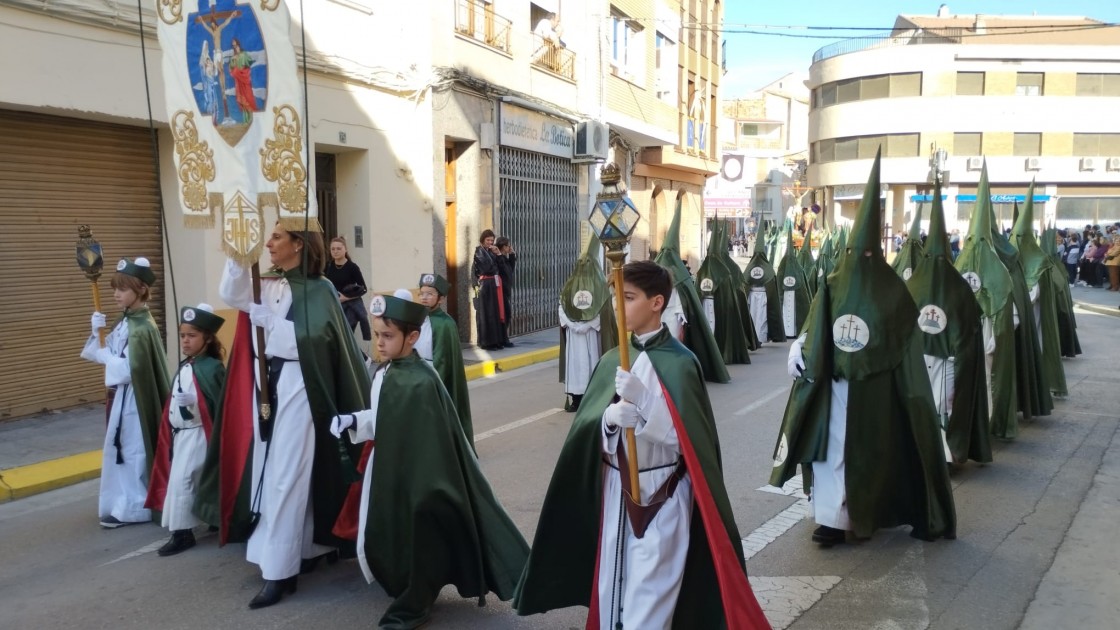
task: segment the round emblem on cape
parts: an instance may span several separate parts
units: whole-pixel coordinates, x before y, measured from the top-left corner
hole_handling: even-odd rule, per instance
[[[902,277],[905,280],[909,280],[912,276],[913,273],[912,268],[908,267],[903,270]]]
[[[376,295],[372,297],[370,304],[370,311],[372,315],[379,317],[384,314],[386,307],[386,302],[384,297],[380,295]]]
[[[970,287],[974,293],[979,292],[982,287],[982,283],[980,277],[974,272],[970,271],[962,274],[962,277],[969,283]]]
[[[118,263],[116,267],[117,272],[118,271],[122,271],[127,267],[128,261],[125,259],[121,259]]]
[[[918,326],[924,333],[931,334],[939,334],[945,330],[947,326],[947,317],[945,311],[937,305],[929,304],[921,308],[918,318]]]
[[[705,292],[711,292],[714,287],[714,283],[711,278],[705,278],[701,281],[700,286],[701,290]]]
[[[817,274],[819,278],[824,276],[825,275],[824,270],[823,268],[819,268]]]
[[[840,350],[846,352],[856,352],[865,348],[869,340],[869,331],[866,322],[854,314],[840,316],[834,321],[833,330],[834,345]]]
[[[183,315],[183,321],[190,322],[194,320],[196,316],[194,309],[185,309]]]
[[[574,307],[580,310],[585,310],[591,307],[593,300],[593,296],[591,292],[587,290],[579,290],[572,296],[572,303]]]
[[[773,466],[775,468],[782,466],[785,462],[787,458],[789,450],[787,437],[784,432],[780,435],[780,439],[775,452]]]
[[[760,267],[753,267],[749,273],[751,278],[756,280],[761,279],[764,275],[764,270]]]
[[[795,278],[791,276],[787,276],[782,280],[785,287],[791,288],[795,286],[796,282]]]
[[[422,278],[422,285],[433,285],[435,281],[435,278],[433,274],[425,274]]]

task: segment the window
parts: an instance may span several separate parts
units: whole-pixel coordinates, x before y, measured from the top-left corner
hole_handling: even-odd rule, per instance
[[[839,138],[835,140],[835,160],[849,160],[858,158],[858,138]]]
[[[834,82],[821,87],[821,97],[820,102],[822,107],[832,105],[837,102],[837,86]]]
[[[1075,94],[1078,96],[1120,96],[1120,74],[1107,74],[1077,73]]]
[[[906,74],[900,74],[890,75],[890,97],[921,96],[921,73],[908,73]]]
[[[817,143],[814,153],[816,163],[855,159],[873,159],[881,147],[883,157],[919,157],[919,134],[889,134],[887,135],[872,135],[822,140]]]
[[[860,100],[860,79],[852,79],[846,81],[838,82],[836,87],[837,103],[843,103],[852,102]]]
[[[617,71],[621,71],[630,79],[642,76],[644,65],[642,46],[642,28],[640,24],[612,7],[611,16],[612,23],[611,40],[611,63]]]
[[[953,154],[959,156],[978,156],[982,155],[982,134],[978,132],[963,132],[954,134]]]
[[[919,134],[894,134],[887,136],[886,146],[884,152],[884,157],[915,157],[919,156]]]
[[[1041,133],[1015,133],[1013,139],[1013,156],[1039,156],[1041,153]]]
[[[1025,96],[1039,96],[1043,94],[1044,77],[1043,73],[1027,73],[1021,72],[1017,74],[1016,91],[1016,95]]]
[[[1073,143],[1073,155],[1078,156],[1120,156],[1120,134],[1080,133],[1075,133]]]
[[[890,94],[890,77],[886,75],[875,77],[869,77],[861,80],[860,100],[880,98],[887,98]]]
[[[834,149],[835,143],[835,139],[826,139],[818,142],[818,162],[832,162],[835,158]]]
[[[863,136],[858,138],[858,148],[857,157],[860,159],[873,159],[881,146],[886,154],[885,137],[877,134],[877,136]]]
[[[1057,200],[1056,209],[1056,217],[1058,221],[1074,223],[1078,225],[1104,223],[1120,220],[1120,197],[1072,197],[1062,196]]]
[[[835,104],[882,98],[917,96],[921,96],[921,73],[907,73],[905,74],[882,75],[850,79],[823,85],[813,92],[814,97],[813,108],[824,107]]]
[[[740,123],[740,135],[745,136],[759,136],[759,125],[750,123]]]
[[[656,94],[658,98],[676,106],[677,102],[679,60],[675,42],[661,31],[655,33],[656,41],[656,53],[655,57],[656,71]]]
[[[983,95],[985,84],[985,72],[956,72],[956,95]],[[958,150],[957,155],[961,154]]]

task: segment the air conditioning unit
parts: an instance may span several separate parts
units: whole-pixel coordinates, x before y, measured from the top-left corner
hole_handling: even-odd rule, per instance
[[[608,156],[609,136],[609,130],[607,124],[593,120],[576,123],[574,161],[584,161],[589,162],[606,160]]]
[[[1097,162],[1096,158],[1092,157],[1082,157],[1080,160],[1080,171],[1091,171],[1096,170],[1097,166]]]
[[[971,157],[967,158],[967,170],[972,171],[978,171],[982,169],[983,165],[983,158],[978,156],[976,157]]]
[[[1036,157],[1028,157],[1025,161],[1025,170],[1041,170],[1041,163],[1040,158]]]
[[[1107,159],[1106,166],[1107,170],[1112,171],[1120,171],[1120,157],[1111,157]]]

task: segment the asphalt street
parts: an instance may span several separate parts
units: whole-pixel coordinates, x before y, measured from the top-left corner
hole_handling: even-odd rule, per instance
[[[1065,362],[1071,393],[1050,416],[1025,423],[1017,440],[995,443],[995,462],[989,466],[964,465],[952,472],[958,518],[958,540],[928,543],[909,538],[908,527],[878,531],[870,541],[823,549],[808,540],[813,525],[794,489],[764,491],[771,467],[771,455],[789,389],[785,344],[770,344],[752,355],[752,365],[731,366],[732,384],[709,386],[720,432],[726,480],[740,532],[748,542],[748,573],[775,628],[816,629],[1018,628],[1089,489],[1107,448],[1116,436],[1120,404],[1115,317],[1079,311],[1080,334],[1085,355]],[[218,548],[215,535],[202,534],[197,547],[176,557],[160,558],[154,551],[168,535],[153,524],[103,531],[96,522],[96,480],[0,506],[0,628],[240,628],[372,627],[390,601],[378,585],[366,585],[355,562],[347,560],[300,578],[298,592],[271,608],[252,612],[246,605],[262,584],[257,569],[245,561],[243,544]],[[530,542],[544,492],[572,416],[561,411],[563,396],[555,360],[470,384],[479,458],[498,496]],[[429,628],[578,628],[586,612],[580,607],[522,619],[491,596],[483,609],[446,588]]]

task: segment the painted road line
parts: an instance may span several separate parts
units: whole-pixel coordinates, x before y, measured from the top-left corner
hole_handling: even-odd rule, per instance
[[[793,504],[760,526],[742,539],[744,551],[744,560],[748,560],[761,551],[768,545],[795,526],[811,512],[808,501],[804,499],[800,499]]]
[[[784,395],[788,395],[788,388],[780,388],[734,413],[733,416],[738,417],[744,416],[749,413],[761,407],[777,397]]]
[[[552,408],[527,417],[495,428],[484,432],[474,437],[475,443],[496,435],[524,426],[541,419],[563,412],[563,408]]]
[[[809,498],[803,493],[803,482],[801,474],[797,474],[790,479],[780,488],[770,485],[764,486],[756,489],[759,491],[789,496],[801,499],[805,499]]]
[[[773,630],[783,630],[791,625],[804,613],[841,581],[840,576],[804,576],[770,577],[749,576],[751,587]]]
[[[99,568],[107,566],[126,560],[133,558],[158,550],[161,546],[167,542],[167,538],[164,537],[137,550],[126,554],[108,562],[99,565]]]

